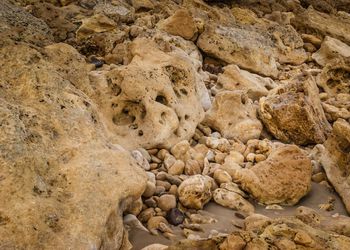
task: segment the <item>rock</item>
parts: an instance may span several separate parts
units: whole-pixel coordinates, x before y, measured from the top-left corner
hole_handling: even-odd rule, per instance
[[[275,82],[271,79],[266,77],[262,77],[256,74],[251,73],[245,70],[240,69],[237,65],[229,65],[224,68],[224,73],[220,74],[217,81],[219,85],[222,85],[223,90],[231,90],[229,91],[240,90],[245,91],[250,99],[254,101],[257,100],[261,97],[267,95],[269,90],[277,86]]]
[[[141,197],[140,198],[131,203],[127,208],[126,207],[125,213],[131,214],[135,216],[138,216],[142,210],[143,204]]]
[[[269,131],[278,139],[286,143],[291,143],[291,142],[302,145],[318,143],[324,142],[330,130],[330,126],[326,118],[319,99],[318,89],[313,78],[308,77],[305,79],[301,78],[282,87],[267,97],[262,97],[259,102],[259,116]]]
[[[176,226],[182,224],[185,218],[184,214],[178,209],[177,208],[173,208],[169,210],[167,214],[167,219],[169,222],[171,224]]]
[[[154,235],[158,235],[158,231],[160,228],[162,223],[166,225],[167,224],[168,224],[167,220],[164,217],[160,216],[155,216],[151,218],[150,218],[147,223],[147,229]]]
[[[205,204],[211,199],[212,195],[211,190],[212,184],[212,180],[209,176],[194,175],[183,181],[178,188],[179,199],[182,204],[183,205],[188,208],[198,209],[202,209]]]
[[[266,160],[266,156],[263,154],[256,154],[255,156],[255,160],[256,162],[260,162]]]
[[[266,204],[278,204],[293,205],[297,203],[301,198],[307,194],[311,187],[311,175],[312,169],[311,162],[297,146],[293,145],[285,145],[273,150],[267,159],[253,166],[249,169],[243,169],[237,165],[233,166],[225,165],[223,167],[231,176],[234,182],[238,182],[243,190],[247,191],[249,193],[260,202]]]
[[[54,44],[43,48],[18,42],[17,45],[0,46],[0,54],[2,58],[0,70],[2,77],[1,86],[5,86],[0,92],[0,121],[2,125],[0,131],[0,161],[2,177],[0,195],[1,200],[7,200],[1,206],[0,242],[13,249],[78,249],[99,248],[104,249],[121,248],[129,244],[122,220],[123,211],[134,201],[140,197],[145,188],[147,177],[128,151],[108,139],[109,133],[99,115],[100,111],[94,101],[87,96],[80,87],[89,85],[87,66],[83,57],[72,47],[66,44]],[[32,26],[31,21],[23,31],[29,42]],[[42,24],[38,20],[37,39],[41,39],[40,35]],[[27,19],[15,19],[18,26]],[[41,44],[46,42],[42,36]],[[5,10],[0,6],[0,12]]]
[[[235,138],[245,142],[253,138],[259,138],[262,128],[262,124],[257,118],[256,106],[242,92],[236,91],[222,91],[216,95],[212,107],[205,116],[205,123],[211,127],[221,132],[222,135],[226,138]]]
[[[135,11],[142,10],[149,10],[154,9],[155,5],[153,1],[154,0],[132,0],[131,2],[133,7],[135,8]]]
[[[133,229],[137,229],[142,230],[148,232],[148,231],[142,224],[135,215],[131,214],[129,214],[123,217],[123,223],[126,229],[129,231]]]
[[[48,26],[43,20],[37,18],[30,14],[24,9],[12,4],[7,0],[3,0],[0,4],[0,24],[1,28],[0,41],[0,47],[7,45],[13,44],[13,41],[20,41],[26,43],[33,44],[40,47],[48,45],[52,43],[54,39],[52,30]]]
[[[242,250],[245,248],[246,244],[246,242],[238,235],[232,234],[228,236],[220,246],[219,249],[222,250]]]
[[[183,172],[185,168],[185,164],[184,162],[180,160],[176,160],[176,162],[168,169],[168,173],[171,175],[181,175]]]
[[[231,177],[226,171],[220,169],[216,169],[214,172],[214,177],[213,175],[214,180],[219,184],[217,185],[220,185],[224,183],[228,183],[232,182],[232,178]]]
[[[145,247],[140,250],[164,250],[168,248],[168,246],[166,245],[155,243],[156,244],[152,244]]]
[[[240,189],[238,185],[235,183],[231,182],[229,183],[222,183],[220,186],[220,188],[225,189],[231,192],[234,192],[245,198],[248,198],[248,195]]]
[[[196,175],[201,173],[201,169],[199,164],[198,161],[194,160],[190,160],[192,159],[188,160],[187,160],[185,164],[185,168],[184,170],[186,175]]]
[[[234,151],[230,151],[229,155],[225,158],[224,162],[226,163],[230,163],[243,164],[244,162],[244,157],[240,152],[233,150]]]
[[[350,94],[350,53],[349,51],[349,57],[345,58],[336,58],[327,62],[321,73],[317,77],[317,84],[327,93],[328,97],[334,97],[338,94]],[[347,47],[350,52],[350,45]]]
[[[327,36],[326,36],[321,45],[321,47],[317,52],[312,55],[312,58],[319,64],[323,66],[324,66],[330,61],[333,59],[338,58],[343,58],[350,57],[350,46],[334,38]]]
[[[77,39],[80,40],[84,40],[88,38],[91,35],[95,33],[100,33],[104,32],[113,31],[116,29],[117,25],[113,20],[102,14],[97,14],[93,16],[82,20],[82,24],[76,32]]]
[[[260,75],[269,76],[276,78],[278,73],[277,62],[283,63],[302,64],[307,58],[306,54],[302,47],[303,41],[296,31],[290,26],[281,26],[274,24],[265,26],[258,26],[260,28],[235,25],[228,26],[220,25],[208,25],[203,33],[199,37],[197,41],[197,46],[210,56],[217,58],[228,64],[236,64],[241,68],[251,71]],[[265,49],[259,49],[263,47]]]
[[[350,32],[349,34],[350,26],[350,17],[347,15],[340,15],[342,14],[336,15],[323,13],[309,7],[308,9],[298,12],[296,16],[291,21],[294,27],[300,30],[307,31],[307,33],[313,33],[319,35],[325,36],[329,36],[340,40],[346,43],[350,44]]]
[[[158,24],[158,27],[172,35],[179,36],[183,37],[185,39],[190,40],[194,38],[197,33],[197,28],[196,24],[189,11],[190,10],[184,9],[179,9],[171,16]]]
[[[338,119],[333,125],[333,131],[331,136],[326,141],[323,146],[319,146],[319,153],[317,157],[324,169],[328,179],[342,199],[348,212],[350,212],[350,193],[346,191],[350,189],[349,179],[350,155],[348,149],[350,145],[350,126],[348,122],[342,119]]]
[[[226,189],[221,188],[217,188],[213,193],[213,198],[216,203],[225,207],[231,208],[232,209],[250,214],[254,213],[254,206],[251,204],[240,195],[235,192],[230,191]]]
[[[150,207],[151,208],[148,208],[144,210],[138,215],[138,219],[143,223],[147,223],[148,220],[156,214],[154,208]]]
[[[161,147],[169,147],[185,139],[188,140],[194,133],[196,126],[203,118],[204,112],[198,90],[204,84],[196,68],[199,61],[189,56],[181,49],[173,46],[172,51],[167,53],[161,50],[156,42],[150,39],[142,38],[136,38],[130,45],[131,62],[125,66],[118,66],[107,72],[94,72],[90,74],[98,75],[93,83],[95,90],[91,94],[99,107],[104,111],[101,115],[108,127],[113,133],[113,140],[129,148],[140,147],[148,148]],[[168,41],[163,42],[170,46]]]
[[[190,151],[190,145],[188,141],[186,140],[184,140],[179,142],[172,147],[170,151],[174,155],[176,159],[187,160],[188,154],[189,149]]]
[[[158,201],[158,207],[164,211],[166,212],[170,210],[171,209],[176,207],[176,199],[175,195],[169,194],[165,194],[161,196],[160,197]]]
[[[306,224],[313,227],[332,232],[349,237],[350,235],[350,218],[347,216],[342,215],[332,216],[326,216],[322,215],[318,212],[312,209],[307,207],[301,206],[302,207],[298,207],[296,213],[296,217],[302,221]]]
[[[153,196],[156,191],[156,184],[150,181],[147,181],[146,189],[145,190],[143,194],[142,195],[143,197],[148,198]]]

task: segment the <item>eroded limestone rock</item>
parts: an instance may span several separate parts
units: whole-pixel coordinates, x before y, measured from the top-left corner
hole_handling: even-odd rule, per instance
[[[132,62],[125,66],[121,66],[107,72],[95,72],[90,76],[94,79],[93,88],[97,90],[91,95],[103,112],[104,119],[107,126],[115,135],[113,140],[127,147],[135,147],[139,146],[150,148],[158,146],[169,147],[182,140],[188,140],[193,134],[198,123],[203,119],[204,111],[201,102],[200,89],[203,83],[191,58],[187,56],[182,50],[176,49],[170,52],[162,51],[155,42],[149,39],[136,39],[131,46],[130,52],[133,56]]]
[[[320,143],[324,142],[330,130],[330,126],[323,111],[319,97],[318,89],[314,80],[312,77],[301,78],[279,88],[268,96],[260,99],[259,117],[260,117],[267,128],[277,139],[287,143],[293,142],[301,145],[313,143]]]
[[[301,150],[296,145],[284,145],[286,146],[281,146],[271,152],[267,160],[258,163],[248,169],[246,168],[242,168],[237,164],[225,164],[221,167],[230,174],[234,182],[240,183],[241,188],[249,193],[260,202],[266,204],[280,204],[293,205],[297,203],[301,198],[307,194],[311,187],[311,173],[312,171],[311,162]]]
[[[221,133],[225,138],[236,138],[246,143],[249,139],[255,139],[259,138],[262,128],[262,124],[257,118],[256,106],[252,102],[242,91],[223,91],[218,93],[215,97],[212,108],[207,113],[204,122]]]
[[[212,181],[213,181],[210,177],[206,176],[198,175],[194,175],[183,181],[180,185],[178,189],[178,193],[180,202],[186,207],[196,209],[202,209],[205,204],[209,202],[212,197],[212,191],[211,193],[212,185]]]
[[[332,184],[338,193],[341,197],[345,205],[348,212],[350,212],[350,194],[349,192],[350,188],[349,179],[350,157],[349,151],[350,145],[350,124],[346,121],[342,119],[338,119],[333,125],[333,129],[332,136],[330,136],[324,144],[324,147],[320,146],[319,148],[320,152],[319,153],[318,158],[322,165],[326,173],[328,179]]]
[[[0,72],[2,76],[0,83],[3,88],[0,92],[0,119],[1,129],[0,150],[1,180],[0,199],[6,201],[1,206],[0,216],[1,220],[0,235],[1,244],[14,249],[64,249],[73,248],[77,249],[98,248],[103,249],[122,248],[128,246],[127,233],[123,230],[122,214],[132,201],[139,198],[144,188],[146,177],[142,170],[133,159],[130,153],[121,147],[106,140],[108,133],[99,117],[95,103],[76,87],[88,82],[86,66],[84,60],[73,47],[63,44],[54,44],[39,50],[23,44],[3,46],[0,50],[0,55],[7,60],[1,62]]]

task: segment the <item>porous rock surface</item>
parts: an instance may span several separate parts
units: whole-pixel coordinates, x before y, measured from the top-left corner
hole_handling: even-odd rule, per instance
[[[1,66],[1,123],[1,185],[0,198],[6,202],[1,205],[1,221],[0,236],[3,247],[18,249],[88,248],[92,247],[107,249],[128,244],[126,233],[122,228],[122,213],[132,201],[143,192],[145,180],[145,175],[127,151],[105,139],[107,134],[99,118],[95,104],[73,84],[86,79],[86,71],[77,51],[68,45],[62,44],[50,45],[39,50],[23,44],[14,46],[9,45],[1,48],[0,55],[7,60]],[[60,50],[66,51],[66,59],[61,57]]]
[[[281,146],[272,151],[266,160],[258,163],[249,169],[241,168],[238,164],[227,163],[222,166],[231,176],[234,181],[239,183],[242,189],[249,193],[260,202],[266,204],[280,204],[295,205],[301,198],[307,194],[310,189],[311,181],[311,162],[301,150],[296,145],[287,145],[285,146]]]
[[[0,158],[0,249],[141,249],[151,242],[147,249],[349,249],[349,220],[341,199],[349,213],[349,123],[350,119],[349,68],[349,0],[230,1],[226,0],[44,0],[2,0],[0,6]]]

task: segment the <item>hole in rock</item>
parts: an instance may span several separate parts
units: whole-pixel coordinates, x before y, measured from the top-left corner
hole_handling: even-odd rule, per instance
[[[162,104],[167,106],[168,104],[168,102],[165,96],[161,95],[158,95],[155,100],[157,101],[155,102],[158,102]]]

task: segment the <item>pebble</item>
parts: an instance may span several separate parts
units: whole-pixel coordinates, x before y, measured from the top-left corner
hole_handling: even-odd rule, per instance
[[[167,191],[170,189],[171,185],[169,182],[165,181],[157,180],[156,183],[157,186],[163,186],[166,190]]]
[[[145,159],[149,162],[151,161],[151,156],[147,150],[143,148],[137,148],[138,151],[141,152],[141,153]]]
[[[170,168],[169,166],[168,173],[171,175],[179,175],[183,173],[185,167],[185,163],[181,160],[176,160],[176,161]]]
[[[156,189],[154,195],[157,195],[158,196],[165,193],[166,191],[165,187],[161,186],[156,186]]]
[[[190,159],[191,160],[187,160],[185,164],[185,174],[188,175],[193,175],[200,174],[202,172],[199,164],[198,161]]]
[[[169,170],[170,167],[175,164],[176,160],[177,159],[173,156],[169,154],[167,154],[164,159],[164,166],[167,167],[165,168]]]
[[[168,174],[166,177],[166,180],[172,185],[174,185],[179,186],[182,182],[182,181],[179,176],[173,176]]]
[[[150,207],[151,208],[148,208],[144,210],[138,215],[138,219],[143,223],[146,223],[151,217],[155,216],[156,213],[154,208]]]
[[[256,162],[260,162],[266,160],[266,156],[263,154],[256,154],[255,156],[255,160]]]
[[[251,153],[247,154],[246,158],[248,162],[254,162],[255,160],[255,154],[254,153]]]
[[[152,181],[147,181],[146,188],[143,194],[142,195],[143,197],[148,198],[154,195],[155,191],[156,191],[156,187],[155,183],[151,182]]]
[[[177,225],[182,224],[185,218],[184,214],[177,208],[173,208],[169,210],[167,214],[167,218],[170,224],[177,226]]]
[[[147,225],[148,230],[154,235],[158,235],[158,230],[161,222],[162,223],[167,224],[167,220],[164,217],[160,216],[156,216],[152,217],[148,220]]]
[[[170,155],[169,151],[165,149],[160,149],[162,150],[158,151],[157,156],[159,159],[164,160],[167,155]]]
[[[243,164],[244,162],[244,157],[240,152],[236,151],[231,151],[227,157],[225,159],[225,163],[229,163],[233,162],[231,163]]]
[[[223,164],[225,159],[227,155],[226,153],[222,153],[220,152],[216,154],[215,157],[215,162],[219,164]]]
[[[152,197],[148,199],[144,200],[144,203],[149,207],[156,208],[157,206],[157,199],[156,201],[155,196]]]
[[[151,155],[151,161],[155,163],[161,163],[162,161],[160,159],[153,155]]]
[[[214,180],[219,184],[217,185],[220,185],[224,183],[228,183],[232,182],[232,177],[225,171],[220,169],[216,169],[213,176]]]
[[[173,195],[177,196],[177,186],[176,185],[172,185],[168,192],[169,194],[173,194]]]
[[[177,159],[183,159],[184,155],[186,155],[186,152],[190,149],[190,145],[188,141],[186,140],[182,140],[184,141],[181,141],[172,147],[170,151],[174,156]]]
[[[315,183],[319,183],[325,180],[327,180],[327,179],[326,175],[322,172],[318,172],[320,173],[317,173],[313,175],[312,176],[312,181],[317,182]]]
[[[177,203],[176,204],[176,199],[175,195],[169,194],[165,194],[161,196],[160,197],[158,201],[158,207],[164,211],[166,211],[166,212],[173,208],[175,208]]]

